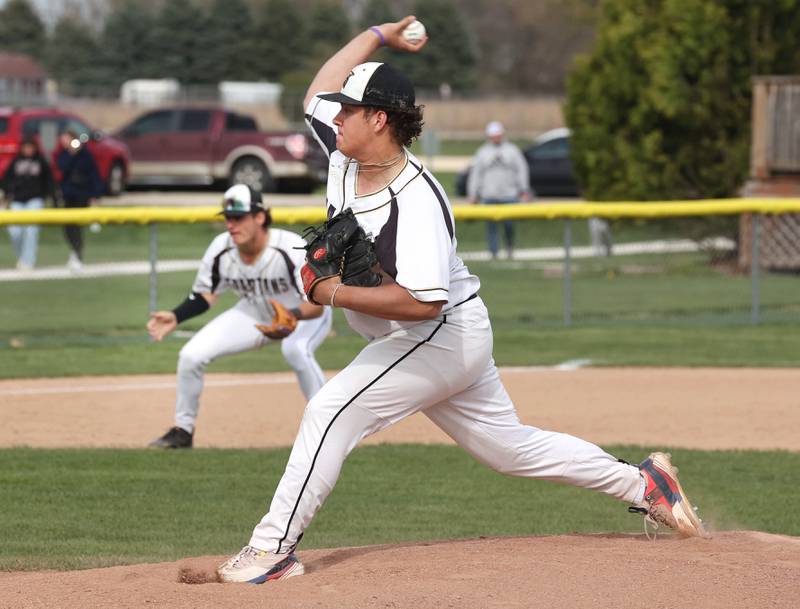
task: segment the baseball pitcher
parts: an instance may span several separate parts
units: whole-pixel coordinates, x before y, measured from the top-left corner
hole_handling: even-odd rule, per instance
[[[638,466],[622,462],[592,444],[576,437],[522,425],[492,359],[493,337],[487,310],[478,293],[480,282],[458,256],[453,212],[443,188],[407,147],[422,129],[422,110],[415,102],[415,89],[407,77],[387,64],[367,61],[383,45],[406,51],[420,51],[427,39],[412,44],[401,34],[414,16],[363,31],[325,63],[310,86],[306,100],[306,120],[330,160],[327,193],[329,220],[322,228],[309,234],[303,280],[308,300],[342,308],[351,326],[369,341],[357,357],[310,400],[286,468],[266,514],[255,527],[247,545],[217,569],[222,581],[258,583],[299,575],[305,570],[294,551],[307,527],[331,491],[347,455],[364,438],[416,413],[423,413],[479,461],[505,474],[556,481],[608,493],[685,535],[705,534],[676,478],[668,456],[658,452]]]

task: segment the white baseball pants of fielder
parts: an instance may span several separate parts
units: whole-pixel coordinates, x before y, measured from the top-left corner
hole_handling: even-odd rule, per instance
[[[250,546],[278,553],[290,552],[336,483],[345,457],[362,439],[418,411],[426,415],[477,460],[502,473],[559,482],[600,491],[631,503],[640,501],[644,483],[637,467],[619,461],[593,444],[569,435],[546,431],[522,424],[500,379],[492,357],[493,338],[486,308],[478,297],[459,306],[439,318],[371,341],[347,367],[333,378],[309,401],[284,474],[267,513],[253,531]]]
[[[331,330],[332,312],[327,306],[320,318],[299,321],[294,332],[281,341],[274,341],[265,336],[254,326],[258,323],[263,323],[255,307],[245,300],[240,300],[236,305],[217,316],[194,335],[180,351],[177,370],[177,391],[175,425],[193,433],[199,407],[199,400],[203,389],[205,369],[210,363],[220,357],[257,349],[274,342],[279,342],[284,357],[297,376],[300,387],[308,401],[325,384],[325,376],[314,356],[314,352]]]

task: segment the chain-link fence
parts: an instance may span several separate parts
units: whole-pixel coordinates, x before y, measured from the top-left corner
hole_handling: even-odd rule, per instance
[[[800,318],[800,276],[796,269],[776,268],[770,253],[782,250],[794,237],[773,228],[795,222],[798,214],[748,215],[749,223],[730,215],[731,223],[752,227],[736,236],[691,236],[689,217],[654,218],[630,217],[609,221],[599,239],[597,233],[597,204],[589,217],[514,219],[509,225],[498,223],[500,254],[494,259],[487,249],[487,222],[496,208],[501,216],[512,208],[539,210],[555,207],[543,204],[538,206],[463,207],[457,210],[458,252],[481,278],[483,299],[499,311],[495,323],[518,323],[551,326],[591,324],[701,324],[795,322]],[[183,220],[201,214],[201,224],[181,224],[169,217],[170,209],[106,209],[81,212],[106,223],[98,232],[86,231],[86,257],[84,267],[78,273],[64,266],[69,252],[59,225],[42,226],[37,268],[32,271],[16,271],[14,252],[7,230],[0,231],[0,281],[51,280],[54,297],[63,289],[63,281],[91,283],[95,278],[122,277],[126,274],[152,274],[148,306],[155,307],[159,275],[175,271],[187,273],[187,283],[209,241],[225,227],[212,221],[214,210],[181,209]],[[274,209],[278,223],[292,217],[289,229],[297,231],[322,213],[308,208]],[[129,221],[146,222],[146,214],[161,214],[150,227],[116,223],[126,213]],[[559,214],[587,208],[586,204],[561,204]],[[510,251],[504,238],[508,227],[514,231]],[[8,212],[0,214],[0,224],[8,223]]]

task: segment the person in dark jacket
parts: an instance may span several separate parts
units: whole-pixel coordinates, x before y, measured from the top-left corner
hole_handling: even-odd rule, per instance
[[[33,211],[44,208],[45,199],[54,197],[54,184],[50,166],[40,150],[37,141],[31,137],[26,137],[21,143],[18,155],[13,159],[2,178],[2,189],[10,202],[10,210]],[[8,228],[17,261],[17,270],[31,270],[36,263],[39,233],[39,225],[10,225]]]
[[[104,188],[96,163],[91,153],[87,150],[81,137],[70,131],[65,131],[60,137],[61,147],[56,157],[56,164],[61,174],[59,184],[65,208],[77,208],[86,207],[96,204],[98,198],[103,194]],[[82,269],[83,251],[83,237],[82,228],[78,225],[64,225],[64,232],[71,250],[69,259],[67,264],[70,269],[76,271]]]

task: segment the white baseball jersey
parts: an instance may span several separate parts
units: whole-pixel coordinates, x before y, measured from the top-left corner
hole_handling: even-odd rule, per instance
[[[243,263],[235,244],[227,231],[215,237],[203,257],[192,290],[199,293],[219,294],[228,289],[233,290],[241,299],[236,305],[216,316],[192,337],[181,350],[178,364],[175,424],[191,433],[195,428],[206,367],[219,357],[254,350],[274,342],[279,342],[283,356],[296,373],[302,391],[309,400],[324,384],[325,376],[314,356],[314,352],[330,332],[332,320],[331,310],[326,306],[321,317],[299,321],[296,330],[280,341],[274,341],[263,335],[256,327],[257,323],[271,324],[272,312],[267,310],[266,300],[274,299],[288,308],[296,307],[305,300],[299,270],[304,262],[305,250],[300,248],[306,243],[298,234],[270,227],[268,243],[261,255],[252,265]]]
[[[192,290],[198,293],[209,293],[218,294],[229,289],[253,305],[263,321],[269,323],[272,317],[265,304],[268,299],[274,299],[288,308],[297,307],[305,298],[299,272],[305,260],[304,240],[299,235],[282,229],[270,228],[268,244],[261,256],[252,264],[243,263],[235,243],[227,232],[218,235],[212,242],[203,256]]]
[[[598,490],[628,502],[639,501],[645,489],[637,467],[620,462],[589,441],[521,424],[492,359],[493,337],[487,309],[475,293],[480,284],[457,256],[453,216],[446,196],[436,181],[407,150],[407,162],[399,176],[380,192],[359,194],[355,189],[358,165],[335,150],[335,130],[331,125],[340,105],[315,98],[308,108],[308,123],[331,159],[327,194],[330,215],[351,207],[362,226],[376,238],[376,249],[382,268],[419,301],[447,301],[435,319],[412,322],[388,321],[346,310],[351,326],[371,340],[348,366],[326,383],[308,403],[288,464],[266,514],[252,532],[250,546],[278,554],[292,552],[337,479],[346,456],[362,439],[420,411],[475,458],[502,473],[556,481]]]
[[[444,311],[479,291],[479,278],[471,273],[456,253],[457,244],[453,214],[443,188],[415,156],[406,150],[405,164],[399,175],[385,188],[375,193],[356,193],[358,164],[335,149],[335,129],[333,119],[339,111],[340,104],[315,98],[310,107],[309,125],[320,143],[328,152],[330,159],[327,193],[328,217],[350,207],[367,234],[375,239],[376,253],[382,269],[417,300],[425,302],[446,301]],[[415,325],[420,322],[386,320],[345,309],[345,314],[352,328],[368,339],[388,334],[401,328]]]

